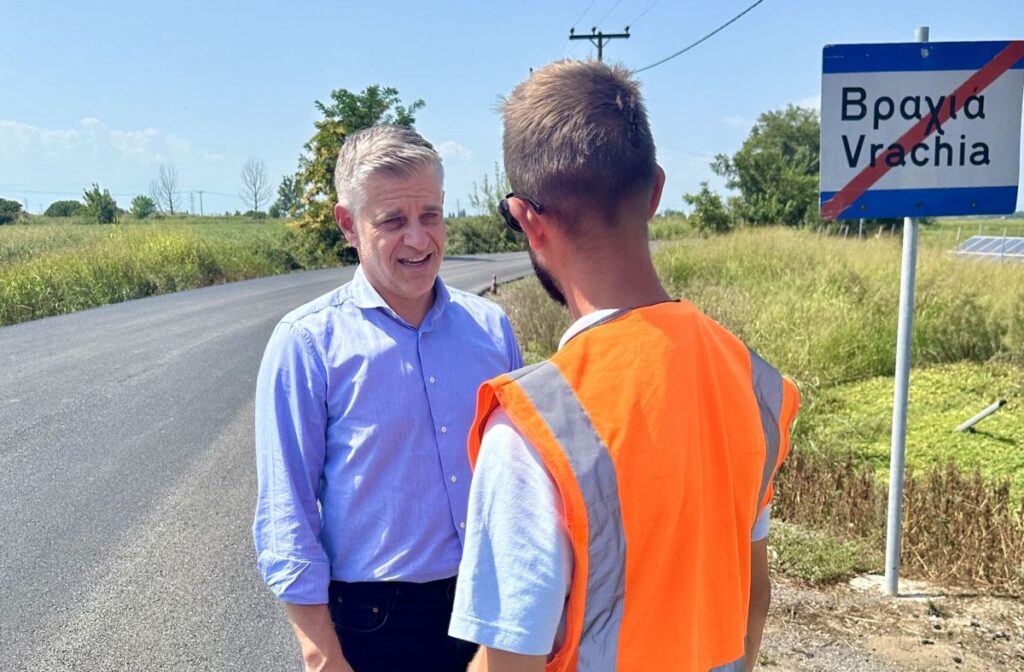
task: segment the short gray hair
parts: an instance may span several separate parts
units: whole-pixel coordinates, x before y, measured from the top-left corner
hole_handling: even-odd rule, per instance
[[[347,137],[338,155],[334,178],[338,202],[353,211],[358,211],[362,206],[363,186],[370,175],[380,173],[407,177],[422,168],[432,168],[437,171],[439,179],[443,182],[443,168],[440,156],[431,144],[412,128],[395,125],[376,125],[353,133]]]

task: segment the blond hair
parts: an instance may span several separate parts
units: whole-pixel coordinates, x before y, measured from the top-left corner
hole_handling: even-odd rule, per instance
[[[504,164],[509,181],[515,190],[533,198],[570,226],[581,210],[602,215],[609,222],[615,217],[625,200],[650,192],[656,181],[657,168],[654,143],[638,84],[628,69],[595,61],[561,60],[545,66],[517,86],[501,105],[504,121]]]
[[[363,205],[363,186],[370,175],[381,173],[406,177],[423,168],[436,169],[439,180],[443,182],[443,168],[441,158],[431,144],[412,128],[395,125],[376,125],[353,133],[347,137],[338,155],[334,175],[335,186],[338,202],[353,211],[358,211]]]

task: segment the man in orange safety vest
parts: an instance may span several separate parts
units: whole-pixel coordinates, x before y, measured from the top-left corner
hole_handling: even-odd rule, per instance
[[[525,233],[538,278],[554,299],[564,303],[575,320],[552,359],[488,381],[480,389],[476,420],[469,437],[470,460],[475,466],[464,550],[450,634],[483,645],[470,670],[750,671],[756,658],[770,598],[766,541],[773,477],[789,449],[789,431],[799,403],[796,388],[741,341],[686,300],[672,300],[659,281],[650,256],[646,225],[657,209],[664,184],[639,87],[628,71],[597,62],[559,61],[535,72],[503,102],[505,168],[514,191],[499,205],[508,225]]]

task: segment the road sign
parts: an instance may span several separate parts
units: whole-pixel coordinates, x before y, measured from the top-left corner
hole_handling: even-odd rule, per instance
[[[820,190],[821,216],[826,219],[846,219],[1011,213],[1015,211],[1020,173],[1020,146],[1022,95],[1024,88],[1024,41],[940,42],[825,46],[823,53]]]

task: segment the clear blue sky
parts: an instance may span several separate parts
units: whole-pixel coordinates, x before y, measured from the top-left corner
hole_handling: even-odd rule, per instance
[[[374,83],[397,87],[404,101],[425,99],[416,127],[443,152],[447,173],[447,209],[454,210],[500,157],[500,126],[495,103],[534,68],[561,57],[585,57],[594,52],[587,42],[567,42],[568,28],[617,32],[630,23],[632,39],[611,42],[605,57],[639,69],[676,51],[750,5],[749,0],[590,0],[495,2],[265,2],[139,2],[99,0],[91,3],[3,0],[0,11],[0,196],[27,202],[32,213],[59,198],[76,198],[93,181],[116,194],[124,207],[135,193],[146,193],[162,161],[177,164],[182,190],[206,190],[206,212],[241,209],[239,170],[247,156],[265,160],[275,182],[292,171],[317,118],[314,102],[338,87],[358,91]],[[911,41],[917,25],[929,25],[933,41],[1024,38],[1024,2],[1018,0],[953,1],[949,0],[767,0],[742,19],[689,53],[641,74],[661,163],[669,174],[663,207],[683,208],[681,195],[705,180],[722,187],[707,165],[716,153],[736,151],[760,113],[792,103],[816,105],[819,97],[821,49],[827,43]]]

